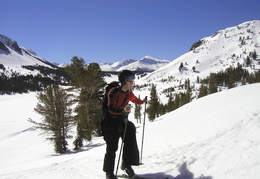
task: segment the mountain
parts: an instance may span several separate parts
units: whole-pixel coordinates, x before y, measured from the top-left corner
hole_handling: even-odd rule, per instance
[[[260,112],[259,108],[260,104],[260,83],[256,84],[248,85],[228,90],[201,98],[165,115],[161,116],[153,122],[146,121],[145,131],[143,157],[143,165],[133,167],[136,173],[156,179],[260,179]],[[75,137],[76,131],[70,134],[75,136],[72,140],[68,141],[71,151],[62,155],[55,154],[53,150],[53,145],[46,141],[44,135],[40,135],[42,132],[33,128],[31,123],[28,122],[28,117],[40,123],[42,116],[32,110],[37,105],[36,93],[27,93],[29,94],[4,95],[0,96],[0,107],[1,111],[0,126],[0,146],[1,150],[0,155],[0,178],[6,179],[10,178],[39,179],[43,178],[68,179],[74,178],[79,179],[100,179],[105,178],[105,174],[102,170],[103,162],[106,147],[103,137],[94,137],[91,143],[86,143],[82,150],[74,152],[72,143]],[[136,124],[137,128],[137,139],[140,150],[142,135],[142,124]],[[131,113],[128,119],[134,122],[133,113]],[[140,96],[145,97],[146,93],[142,91]],[[120,169],[118,173],[123,173]],[[118,158],[118,150],[116,162]]]
[[[159,68],[164,66],[169,63],[170,63],[170,61],[164,60],[159,60],[149,56],[146,56],[142,58],[142,59],[132,63],[128,65],[123,66],[116,71],[120,71],[125,70],[127,69],[133,71],[153,71]]]
[[[102,71],[115,71],[120,68],[124,66],[126,66],[137,61],[137,60],[132,59],[128,59],[123,62],[107,63],[101,63],[100,65],[100,69],[101,67]]]
[[[36,74],[30,70],[21,67],[24,65],[34,65],[43,66],[51,68],[55,68],[57,67],[44,59],[40,57],[32,50],[24,47],[20,47],[17,42],[1,34],[0,35],[0,64],[4,65],[7,71],[9,68],[10,70],[15,71],[21,74]]]
[[[20,47],[17,42],[5,36],[0,34],[0,95],[7,94],[22,93],[26,93],[30,91],[40,91],[50,85],[55,83],[57,84],[64,85],[68,83],[72,78],[67,74],[63,68],[60,68],[40,57],[33,51],[29,49],[24,47]]]
[[[163,60],[159,60],[149,56],[146,56],[139,60],[129,59],[121,63],[122,62],[116,62],[112,64],[106,63],[100,64],[101,69],[104,71],[120,71],[124,70],[139,71],[147,71],[147,72],[156,70],[157,69],[164,66],[170,62],[171,61]]]
[[[5,36],[0,34],[0,64],[4,65],[6,69],[12,69],[12,71],[16,71],[20,74],[31,74],[32,71],[22,68],[23,65],[32,65],[32,66],[36,65],[50,67],[48,68],[64,67],[67,65],[65,64],[53,64],[44,59],[40,57],[32,50],[24,47],[20,47],[17,42]],[[128,59],[123,62],[107,63],[103,63],[99,65],[103,71],[120,71],[126,69],[137,71],[135,70],[142,71],[153,71],[169,63],[169,61],[165,60],[159,60],[149,56],[146,56],[140,60]]]
[[[158,88],[162,90],[171,87],[178,87],[184,84],[185,80],[189,78],[192,84],[195,84],[198,79],[202,79],[210,75],[210,73],[216,73],[224,70],[230,67],[236,67],[240,64],[245,69],[251,73],[260,70],[260,57],[259,59],[260,51],[260,20],[253,20],[251,21],[245,22],[236,26],[227,28],[223,30],[218,31],[211,36],[201,39],[192,45],[190,51],[186,53],[164,66],[158,69],[139,80],[138,84],[148,83],[153,83],[158,82]],[[253,53],[257,55],[255,59],[252,56]],[[181,64],[183,64],[183,68],[180,69]],[[249,63],[247,60],[249,57]]]

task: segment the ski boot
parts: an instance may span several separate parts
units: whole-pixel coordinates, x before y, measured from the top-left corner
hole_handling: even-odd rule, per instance
[[[112,173],[106,173],[106,179],[119,179]]]
[[[130,165],[125,165],[123,162],[121,168],[124,172],[125,171],[129,178],[131,178],[135,176],[135,172],[134,171]]]

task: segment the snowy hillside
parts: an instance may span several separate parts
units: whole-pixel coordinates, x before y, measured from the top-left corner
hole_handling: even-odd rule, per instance
[[[174,60],[170,63],[155,71],[148,75],[138,82],[138,84],[142,84],[147,82],[155,83],[159,83],[158,87],[159,86],[165,89],[170,86],[174,87],[184,83],[184,80],[189,78],[192,83],[196,81],[198,76],[201,79],[206,77],[210,75],[210,73],[218,72],[226,69],[231,66],[232,67],[237,67],[238,63],[251,72],[253,72],[260,69],[260,55],[260,20],[254,20],[252,21],[245,22],[236,26],[221,30],[209,37],[204,38],[195,43],[192,49],[178,58]],[[256,60],[252,60],[251,64],[247,66],[246,63],[246,59],[254,50],[258,56]],[[160,82],[169,80],[171,77],[171,82],[167,84]],[[183,63],[184,67],[180,72],[179,69],[181,63]]]
[[[22,68],[22,65],[38,65],[45,66],[51,68],[53,67],[53,65],[47,61],[38,56],[35,52],[29,49],[24,47],[20,47],[17,42],[5,36],[0,34],[0,64],[3,64],[8,71],[8,69],[14,71],[15,71],[21,74],[30,74],[33,72],[32,71]]]
[[[256,179],[260,178],[260,104],[260,83],[257,83],[228,90],[201,98],[159,118],[154,123],[146,122],[143,160],[144,164],[138,167],[134,167],[136,173],[156,179],[194,179],[211,179]],[[105,151],[105,144],[102,137],[94,138],[92,142],[84,147],[81,151],[71,151],[63,155],[58,155],[53,153],[53,146],[44,140],[43,136],[38,136],[42,131],[34,130],[28,119],[38,120],[42,117],[32,111],[36,104],[35,92],[27,94],[8,96],[0,96],[0,107],[1,111],[0,118],[0,178],[5,179],[23,178],[44,179],[48,178],[53,179],[70,179],[74,178],[81,179],[101,179],[106,177],[102,171],[103,159]],[[137,136],[140,148],[141,140],[142,128],[139,123],[137,126]],[[133,120],[132,113],[129,119]],[[140,95],[145,96],[145,92]]]
[[[100,64],[100,68],[104,71],[120,71],[128,69],[128,70],[137,71],[153,71],[164,66],[170,62],[171,61],[163,60],[159,60],[149,56],[146,56],[139,60],[137,60],[129,59],[121,63],[122,62],[116,62],[112,64],[106,63]]]

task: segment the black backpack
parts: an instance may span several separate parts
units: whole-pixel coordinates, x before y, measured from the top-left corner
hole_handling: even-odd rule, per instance
[[[107,116],[108,112],[108,105],[107,107],[108,101],[108,92],[113,88],[118,88],[120,86],[119,82],[114,82],[116,81],[112,82],[108,84],[107,85],[105,89],[105,93],[102,101],[102,111],[104,116]]]

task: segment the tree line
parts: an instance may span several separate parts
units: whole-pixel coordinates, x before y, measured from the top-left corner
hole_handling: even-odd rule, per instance
[[[0,95],[5,94],[26,93],[34,91],[41,91],[47,87],[48,86],[55,83],[57,84],[64,85],[69,83],[71,79],[70,75],[62,68],[57,67],[55,68],[51,68],[43,66],[37,65],[34,66],[30,65],[26,66],[22,66],[22,68],[32,71],[36,70],[40,72],[40,74],[35,75],[29,74],[23,75],[17,72],[15,72],[11,70],[7,70],[3,64],[0,64],[0,70],[2,71],[0,74]]]
[[[181,87],[182,88],[181,92],[177,92],[174,87],[167,88],[163,92],[167,94],[168,100],[167,104],[161,104],[155,84],[151,84],[150,99],[148,102],[148,107],[146,112],[147,112],[149,120],[152,121],[159,116],[172,111],[192,101],[193,99],[200,98],[207,95],[221,91],[224,88],[228,88],[228,89],[236,87],[236,86],[249,84],[256,83],[260,82],[260,70],[256,71],[253,73],[249,73],[248,70],[241,68],[243,67],[239,63],[237,67],[228,67],[225,71],[221,71],[217,73],[212,73],[207,77],[203,79],[197,78],[197,83],[201,84],[199,89],[195,89],[195,86],[190,84],[190,80],[186,79],[184,83]],[[143,84],[142,87],[150,85],[147,84]],[[141,86],[137,86],[137,88],[141,88]],[[198,93],[195,92],[198,91]]]

